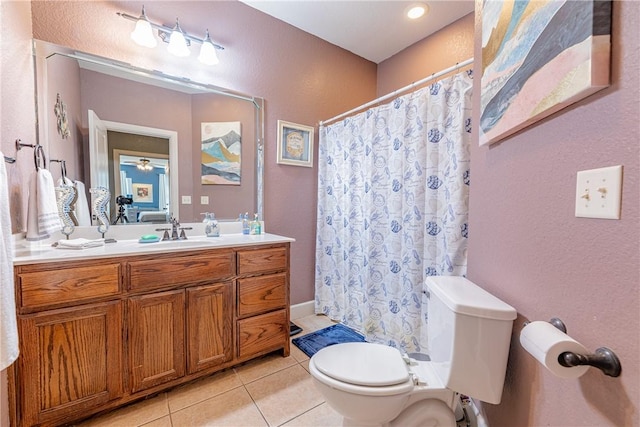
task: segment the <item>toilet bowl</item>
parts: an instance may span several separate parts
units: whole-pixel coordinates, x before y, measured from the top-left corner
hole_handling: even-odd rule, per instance
[[[331,407],[343,416],[345,426],[425,426],[452,427],[456,425],[455,413],[459,393],[497,405],[501,399],[513,321],[516,317],[515,309],[477,286],[464,277],[428,277],[425,286],[429,322],[424,325],[427,330],[427,346],[430,360],[415,360],[386,345],[371,343],[346,343],[333,345],[320,350],[310,359],[309,370],[317,387]]]
[[[445,388],[430,369],[429,362],[421,362],[402,356],[397,349],[380,344],[364,343],[343,343],[324,348],[315,354],[310,360],[309,369],[316,385],[323,395],[329,405],[345,418],[344,426],[430,426],[455,426],[454,410],[455,406],[455,393]]]

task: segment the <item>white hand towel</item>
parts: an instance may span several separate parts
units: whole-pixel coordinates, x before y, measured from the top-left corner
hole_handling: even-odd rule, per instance
[[[83,238],[77,238],[75,239],[63,240],[59,240],[56,247],[62,249],[84,249],[93,247],[104,246],[106,240],[102,239],[96,239],[92,240]]]
[[[91,226],[91,219],[87,197],[84,183],[76,180],[75,183],[78,192],[78,196],[75,207],[75,212],[77,221],[79,226]]]
[[[32,173],[30,178],[27,219],[27,234],[26,239],[30,241],[35,241],[45,239],[49,237],[50,233],[60,230],[62,225],[58,212],[56,203],[54,183],[51,174],[48,170],[40,168]]]
[[[13,253],[11,229],[8,189],[8,183],[3,160],[0,164],[0,371],[4,370],[17,359],[19,352],[19,347],[15,303],[15,295],[13,275]]]

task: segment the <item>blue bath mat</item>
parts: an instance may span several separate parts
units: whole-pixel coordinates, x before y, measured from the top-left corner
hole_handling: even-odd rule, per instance
[[[292,343],[295,345],[308,356],[311,357],[318,351],[324,347],[336,344],[350,342],[365,342],[364,337],[353,330],[341,324],[336,324],[292,340]]]

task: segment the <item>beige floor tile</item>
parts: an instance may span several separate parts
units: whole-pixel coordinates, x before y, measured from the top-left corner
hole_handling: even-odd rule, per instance
[[[316,388],[310,375],[300,365],[296,365],[250,383],[245,386],[261,412],[271,426],[279,426],[325,401]]]
[[[343,425],[343,417],[329,406],[326,402],[316,407],[286,423],[281,427],[338,427]]]
[[[169,414],[167,416],[160,418],[149,423],[145,424],[140,427],[172,427],[172,422]]]
[[[188,407],[184,409],[171,414],[172,424],[177,427],[219,426],[230,427],[234,426],[251,427],[263,427],[268,426],[266,422],[250,396],[244,387],[239,387],[212,398]]]
[[[309,367],[310,359],[308,359],[305,361],[300,362],[300,364],[306,371],[310,373]]]
[[[166,416],[170,414],[169,413],[166,394],[164,393],[155,397],[132,404],[99,417],[92,418],[79,425],[83,427],[105,427],[109,426],[118,427],[137,427]]]
[[[234,370],[230,369],[173,389],[167,395],[168,403],[170,412],[173,413],[188,406],[195,404],[228,391],[237,387],[242,386],[242,382]]]
[[[303,331],[295,337],[299,337],[326,327],[333,325],[337,323],[333,321],[324,315],[313,315],[297,319],[295,323],[303,329]]]
[[[282,370],[297,364],[297,362],[295,358],[291,356],[284,358],[279,353],[275,353],[257,359],[235,368],[235,370],[243,383],[247,384],[258,379]]]

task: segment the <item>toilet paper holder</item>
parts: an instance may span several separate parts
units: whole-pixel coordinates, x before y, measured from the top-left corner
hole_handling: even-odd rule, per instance
[[[616,377],[620,376],[621,372],[621,365],[619,359],[613,351],[606,347],[601,347],[596,349],[594,354],[582,355],[569,351],[561,353],[558,357],[558,363],[563,366],[567,367],[571,367],[587,365],[598,368],[607,376]],[[562,320],[554,317],[548,321],[555,327],[566,334],[567,332],[566,326]]]

